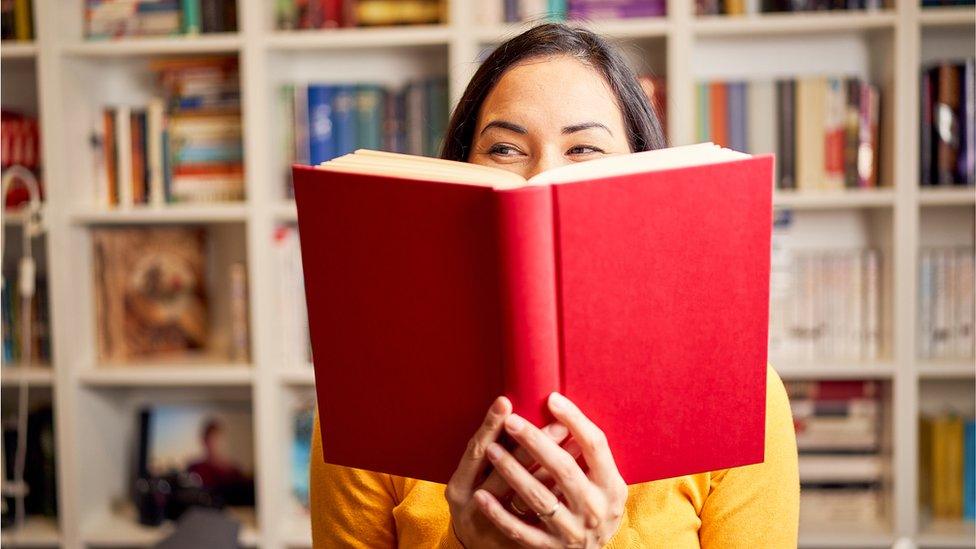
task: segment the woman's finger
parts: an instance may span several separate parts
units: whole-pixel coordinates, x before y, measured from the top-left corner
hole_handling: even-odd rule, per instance
[[[465,495],[471,493],[476,479],[486,466],[485,452],[489,444],[497,438],[501,431],[505,419],[511,412],[511,403],[505,396],[499,396],[492,404],[482,424],[469,441],[465,451],[448,485],[449,490],[459,499],[466,499]]]
[[[544,484],[531,473],[510,453],[497,443],[491,443],[487,450],[488,457],[499,474],[504,477],[508,484],[528,507],[537,514],[546,515],[560,504],[558,497]],[[545,522],[551,531],[571,546],[579,545],[585,542],[586,533],[577,519],[567,510],[558,511],[552,515],[546,518]]]
[[[550,410],[557,419],[568,427],[573,436],[574,441],[579,445],[589,470],[589,476],[598,486],[605,487],[622,482],[611,452],[605,433],[585,416],[579,408],[567,398],[556,392],[550,394],[548,402]]]
[[[509,487],[504,478],[495,471],[492,471],[480,487],[490,492],[498,498],[503,499],[507,494]],[[558,422],[543,426],[542,430],[548,437],[558,444],[561,444],[566,438],[569,432],[565,425]],[[531,455],[524,448],[518,447],[511,453],[519,463],[527,469],[532,470],[536,464]],[[544,472],[544,469],[538,469],[538,472]]]
[[[510,539],[524,546],[536,549],[549,549],[563,546],[552,534],[529,525],[508,512],[494,496],[485,490],[477,489],[473,496],[483,514],[504,534]]]
[[[540,466],[548,470],[575,512],[583,516],[587,526],[598,524],[605,502],[602,495],[591,482],[574,458],[562,448],[551,440],[536,427],[516,414],[510,414],[505,420],[506,431],[537,460]]]

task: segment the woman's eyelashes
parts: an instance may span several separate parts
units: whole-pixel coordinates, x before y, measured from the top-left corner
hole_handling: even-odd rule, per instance
[[[496,158],[510,159],[525,155],[526,154],[513,145],[501,143],[490,146],[487,153]],[[599,147],[585,144],[580,144],[571,147],[564,152],[568,156],[582,156],[594,154],[605,154],[605,150]]]

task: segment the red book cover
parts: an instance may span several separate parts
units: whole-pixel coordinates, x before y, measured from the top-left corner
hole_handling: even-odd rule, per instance
[[[324,457],[330,463],[446,483],[493,399],[501,393],[512,399],[515,411],[538,425],[550,422],[543,403],[552,390],[568,395],[606,433],[619,470],[629,484],[763,461],[772,181],[772,154],[742,159],[701,166],[592,178],[576,182],[497,188],[295,166],[293,172]]]

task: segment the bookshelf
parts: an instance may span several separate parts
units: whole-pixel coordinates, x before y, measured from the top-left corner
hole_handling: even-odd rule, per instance
[[[450,0],[447,24],[389,28],[283,31],[273,29],[273,2],[238,0],[239,32],[185,37],[86,42],[82,36],[82,0],[34,1],[36,42],[0,44],[4,80],[4,106],[31,96],[41,117],[45,179],[50,196],[45,208],[54,359],[53,370],[5,367],[1,372],[4,396],[22,379],[50,395],[55,405],[59,507],[58,521],[31,520],[23,532],[4,531],[4,545],[15,540],[34,547],[144,547],[159,539],[165,531],[137,526],[131,507],[119,507],[137,408],[143,402],[219,399],[248,403],[253,416],[257,498],[255,511],[242,513],[242,543],[253,548],[310,547],[310,529],[289,495],[289,407],[308,394],[315,380],[309,364],[284,364],[276,330],[277,277],[270,235],[277,224],[295,222],[295,205],[283,197],[280,173],[283,158],[275,140],[275,88],[285,82],[371,79],[392,82],[433,74],[447,74],[453,106],[475,69],[479,52],[526,27],[522,25],[484,25],[474,20],[474,0]],[[878,360],[798,362],[770,358],[785,379],[878,379],[885,385],[890,472],[887,519],[854,532],[807,524],[800,532],[803,547],[886,547],[905,537],[924,547],[974,547],[972,523],[930,521],[918,511],[918,413],[950,398],[972,408],[976,370],[972,361],[925,361],[916,358],[918,248],[942,240],[973,246],[976,189],[920,189],[918,185],[918,68],[942,56],[973,55],[976,12],[972,7],[922,9],[917,2],[902,0],[876,11],[695,17],[692,0],[668,0],[668,17],[597,22],[591,26],[623,46],[633,62],[667,76],[670,140],[675,144],[691,143],[695,134],[694,83],[703,78],[777,77],[821,72],[858,74],[879,83],[884,95],[884,162],[878,189],[829,193],[777,192],[774,205],[792,210],[809,229],[802,238],[807,244],[863,242],[883,250],[884,345]],[[246,261],[249,296],[250,360],[244,364],[206,361],[109,367],[96,361],[91,274],[91,231],[98,226],[202,224],[231,250],[216,268],[231,260]],[[91,116],[106,102],[137,103],[147,97],[147,61],[157,56],[215,54],[239,56],[247,199],[233,204],[106,210],[94,206],[91,163],[85,143]],[[4,214],[4,230],[16,226],[18,215]],[[947,217],[958,221],[946,228],[940,220]]]

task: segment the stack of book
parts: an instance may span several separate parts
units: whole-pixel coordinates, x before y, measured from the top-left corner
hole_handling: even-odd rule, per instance
[[[479,4],[478,22],[491,24],[505,22],[510,23],[546,19],[555,21],[566,20],[608,20],[644,17],[663,17],[666,13],[666,0],[488,0]]]
[[[22,346],[23,302],[17,290],[18,286],[16,272],[4,272],[4,282],[2,288],[2,336],[3,348],[2,353],[4,365],[25,365],[28,361]],[[50,319],[48,313],[48,302],[47,279],[42,276],[36,281],[34,298],[31,303],[31,356],[29,361],[31,365],[49,365],[51,361]]]
[[[972,248],[924,248],[920,252],[918,327],[919,325],[919,359],[972,359],[974,355],[974,306],[974,252]]]
[[[920,418],[919,445],[920,482],[919,492],[920,504],[931,513],[932,518],[976,520],[976,479],[976,426],[972,418],[965,419],[956,414],[948,413]]]
[[[0,5],[0,39],[14,41],[32,41],[34,37],[32,4],[32,0],[5,0]]]
[[[33,173],[39,183],[42,199],[44,192],[41,176],[40,142],[38,121],[34,116],[7,110],[3,110],[0,116],[0,168],[4,171],[15,164],[27,169]],[[13,208],[29,200],[29,193],[25,186],[18,184],[13,186],[5,198],[5,208]]]
[[[795,361],[834,360],[867,361],[879,358],[881,343],[880,297],[881,273],[879,251],[870,249],[803,251],[790,251],[781,234],[787,231],[792,219],[788,212],[778,212],[773,236],[770,283],[769,355],[779,360]]]
[[[971,57],[962,62],[942,62],[923,69],[921,76],[920,93],[921,110],[920,131],[920,181],[922,186],[935,185],[976,185],[976,58]]]
[[[192,35],[201,33],[234,32],[237,28],[237,0],[85,0],[85,37],[90,40],[99,40],[138,36]]]
[[[291,197],[290,168],[294,163],[315,165],[361,148],[430,156],[439,154],[448,119],[447,78],[437,77],[407,82],[404,86],[395,87],[369,83],[349,84],[298,84],[281,86],[278,98],[285,158],[286,194]]]
[[[884,7],[882,0],[724,0],[696,0],[696,15],[743,15],[770,12],[791,12],[837,10],[862,10],[867,9],[876,10]]]
[[[95,169],[96,203],[103,206],[129,206],[134,204],[195,203],[244,200],[243,151],[241,137],[237,59],[232,57],[160,59],[152,62],[150,67],[158,73],[165,96],[151,100],[146,106],[117,105],[105,108],[95,123],[91,143]]]
[[[810,76],[776,81],[723,81],[701,82],[697,85],[697,140],[710,141],[738,150],[759,153],[774,152],[777,156],[777,187],[781,189],[814,190],[878,187],[879,102],[880,88],[856,78]]]
[[[446,19],[447,0],[276,0],[274,8],[277,28],[282,30],[303,29],[315,29],[362,26],[384,26],[445,23]]]
[[[879,445],[882,412],[878,384],[872,381],[808,381],[787,383],[796,432],[801,488],[800,524],[822,524],[860,526],[875,523],[883,515],[883,500],[881,490],[886,464]]]
[[[303,365],[311,362],[311,352],[308,331],[308,323],[298,229],[293,225],[282,224],[276,228],[273,235],[273,254],[278,276],[278,313],[279,339],[282,353],[281,364],[288,366]]]

